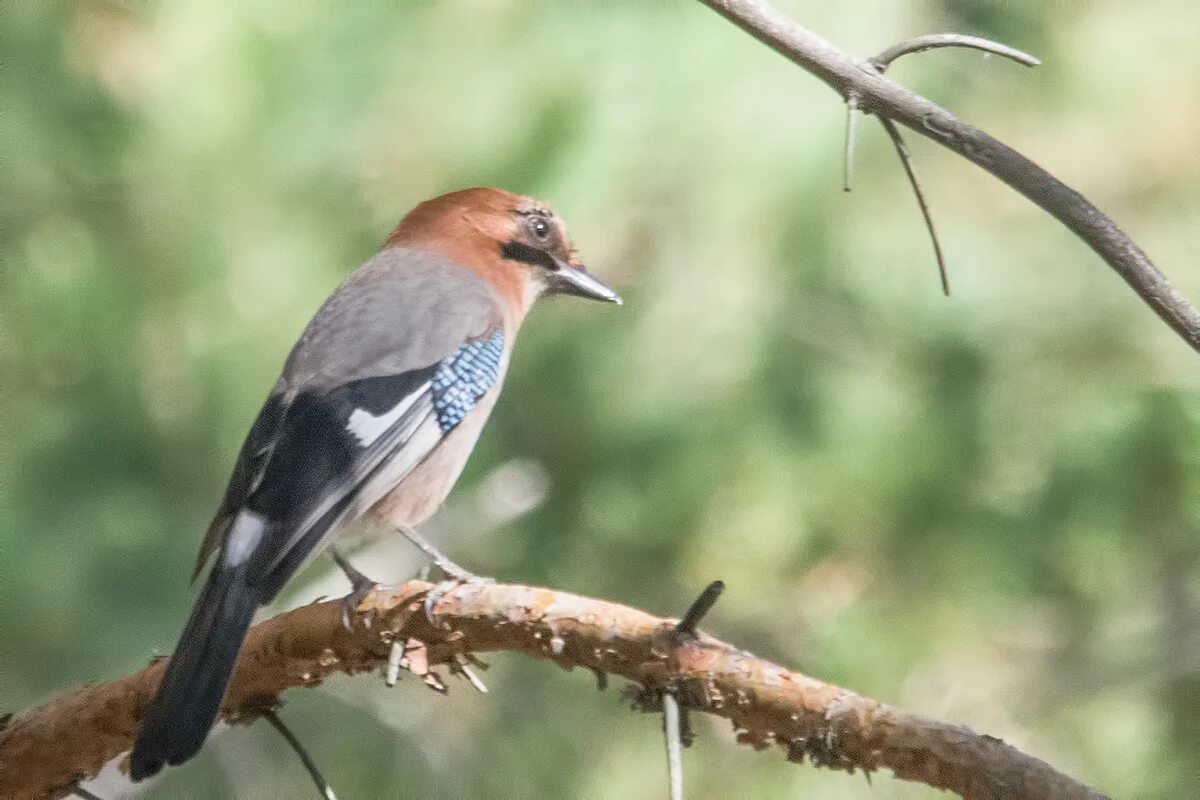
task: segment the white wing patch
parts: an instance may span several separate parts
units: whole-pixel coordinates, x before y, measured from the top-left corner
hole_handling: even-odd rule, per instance
[[[361,486],[355,500],[329,528],[313,549],[313,554],[323,551],[327,544],[338,534],[342,524],[346,521],[358,518],[383,498],[427,456],[442,438],[443,433],[433,414],[429,413],[417,419],[418,424],[401,437],[403,444],[390,460],[383,464],[379,471],[369,476]],[[307,530],[312,522],[327,510],[324,505],[322,510],[314,513],[300,530]]]
[[[265,530],[265,519],[258,514],[247,509],[242,509],[238,514],[232,525],[225,544],[223,556],[223,562],[226,567],[237,567],[244,563],[250,556],[261,540]]]
[[[430,453],[444,436],[434,417],[426,417],[412,432],[401,449],[375,474],[362,485],[354,507],[356,515],[364,513],[389,493]]]
[[[430,384],[426,382],[384,414],[376,415],[357,407],[349,416],[346,428],[358,441],[362,447],[368,447],[397,422],[429,388]]]

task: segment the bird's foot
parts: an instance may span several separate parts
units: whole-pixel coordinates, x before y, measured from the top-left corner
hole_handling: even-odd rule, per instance
[[[438,602],[448,593],[463,586],[478,585],[486,585],[495,583],[494,579],[469,573],[462,575],[451,576],[446,580],[436,584],[427,591],[424,603],[424,609],[427,620],[437,628],[437,624],[433,611]]]
[[[397,531],[429,557],[432,562],[448,579],[435,585],[427,592],[424,607],[426,616],[430,623],[436,626],[433,610],[439,600],[450,591],[464,584],[484,584],[495,583],[492,579],[474,574],[447,557],[411,526],[397,526]]]
[[[335,549],[330,549],[331,556],[352,585],[352,591],[343,598],[341,606],[341,621],[344,628],[349,631],[353,629],[353,619],[361,602],[379,585],[359,571]],[[363,621],[370,628],[372,614]]]

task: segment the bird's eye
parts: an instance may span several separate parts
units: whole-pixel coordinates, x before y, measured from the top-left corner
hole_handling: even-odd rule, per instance
[[[552,237],[553,233],[553,229],[550,223],[546,218],[538,216],[534,216],[529,219],[529,228],[534,238],[541,242],[548,242]]]

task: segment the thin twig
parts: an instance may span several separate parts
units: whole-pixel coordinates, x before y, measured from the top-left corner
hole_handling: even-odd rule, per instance
[[[856,93],[850,92],[847,97],[846,106],[846,118],[844,152],[843,190],[847,193],[851,191],[853,178],[853,165],[857,126],[858,97]]]
[[[671,692],[663,692],[662,698],[664,715],[664,732],[667,754],[668,774],[670,789],[669,800],[683,800],[683,788],[682,751],[680,731],[680,710],[677,700]]]
[[[947,268],[930,209],[913,164],[907,146],[895,124],[888,117],[878,116],[879,121],[891,139],[903,166],[915,195],[931,239],[938,268],[943,294],[948,297],[950,293]]]
[[[937,48],[960,47],[984,51],[1004,57],[1029,67],[1039,66],[1042,62],[1034,56],[1006,45],[976,36],[948,33],[923,35],[906,40],[886,49],[869,60],[882,73],[897,59],[908,54],[922,52]]]
[[[71,789],[71,793],[86,800],[103,800],[99,796],[86,789],[77,783]]]
[[[314,784],[325,800],[337,800],[333,789],[323,776],[315,762],[306,751],[299,740],[285,724],[275,711],[267,710],[261,714],[279,732],[292,748],[297,755],[308,772]]]
[[[802,27],[764,0],[700,0],[704,4],[829,85],[845,99],[852,89],[859,95],[859,106],[862,111],[891,119],[952,150],[1011,186],[1060,221],[1102,257],[1173,331],[1200,352],[1200,310],[1190,302],[1120,228],[1088,200],[1011,147],[959,119],[946,110],[879,74],[870,62],[849,55],[821,37]]]
[[[488,688],[474,672],[471,667],[466,657],[461,653],[455,653],[451,667],[451,671],[456,674],[461,674],[480,694],[486,694],[489,692]]]
[[[385,684],[389,687],[394,687],[397,683],[402,662],[404,655],[404,643],[401,639],[397,638],[391,642],[385,673]]]

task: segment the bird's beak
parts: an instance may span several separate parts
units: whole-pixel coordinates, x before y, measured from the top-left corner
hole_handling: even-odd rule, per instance
[[[591,299],[615,303],[619,305],[623,302],[619,294],[602,282],[584,267],[572,265],[554,257],[556,269],[552,274],[552,278],[554,285],[554,291],[565,294],[570,294]]]

